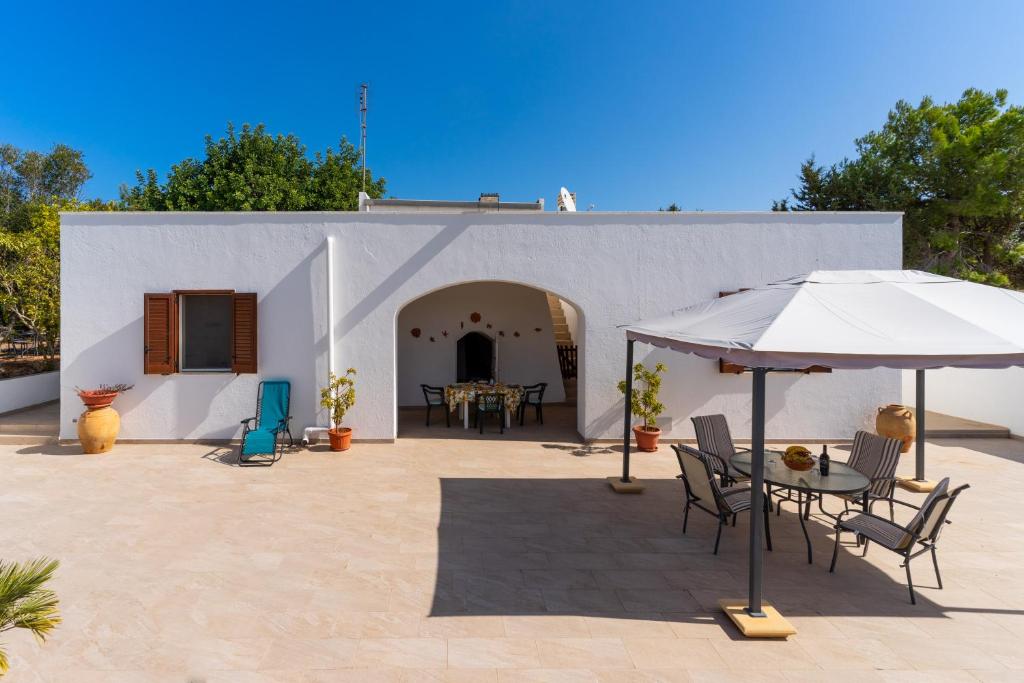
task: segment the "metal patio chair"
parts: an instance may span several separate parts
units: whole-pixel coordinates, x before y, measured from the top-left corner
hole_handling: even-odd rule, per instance
[[[282,380],[268,380],[258,383],[257,410],[256,416],[241,420],[243,431],[239,453],[239,466],[270,466],[282,457],[285,444],[283,436],[287,435],[289,448],[294,443],[290,431],[289,403],[290,399],[290,382]]]
[[[427,407],[426,426],[430,427],[430,416],[432,407],[441,406],[445,416],[446,426],[450,428],[450,412],[445,400],[443,387],[435,387],[424,384],[420,384]]]
[[[867,495],[868,510],[870,513],[875,502],[888,501],[891,521],[895,518],[894,505],[899,502],[893,498],[896,484],[895,472],[899,462],[900,450],[903,444],[901,440],[884,437],[864,431],[857,431],[851,448],[851,452],[846,464],[868,478],[871,484],[865,494],[833,494],[843,500],[845,510],[849,509],[850,504],[861,504]],[[822,499],[819,495],[818,500],[819,511],[833,519],[838,517],[825,511],[822,506]]]
[[[724,489],[720,486],[719,475],[714,472],[711,463],[714,457],[684,445],[672,444],[681,470],[679,477],[683,481],[686,500],[684,510],[683,533],[686,533],[690,508],[696,507],[719,519],[713,554],[717,555],[723,526],[730,522],[735,526],[738,513],[751,509],[750,486],[736,486]],[[765,536],[768,550],[772,550],[772,546],[767,509],[767,504],[764,516]]]
[[[500,425],[500,433],[503,434],[505,421],[505,398],[503,394],[495,392],[484,392],[477,395],[475,419],[479,428],[479,433],[483,433],[485,415],[492,414],[498,417]]]
[[[698,448],[701,452],[712,456],[711,465],[715,473],[719,475],[723,486],[729,486],[739,481],[745,481],[750,478],[729,467],[731,458],[738,452],[748,452],[749,449],[736,449],[733,443],[726,418],[721,414],[702,416],[695,416],[691,418],[697,438]]]
[[[520,426],[524,425],[525,413],[528,405],[534,406],[536,414],[536,421],[543,425],[543,418],[542,401],[547,385],[546,381],[532,385],[528,385],[523,387],[524,392],[518,409]]]
[[[869,541],[873,541],[903,557],[911,603],[916,605],[916,600],[909,562],[923,553],[930,552],[939,589],[943,589],[936,552],[938,538],[947,520],[948,513],[958,495],[970,486],[966,484],[949,491],[949,478],[944,478],[928,496],[911,521],[905,527],[877,515],[851,510],[840,513],[835,526],[836,538],[830,573],[834,573],[838,555],[841,533],[845,531],[853,532],[859,541],[863,540],[863,555],[867,553]],[[913,505],[897,500],[893,502],[917,509]],[[856,513],[846,520],[846,515]],[[921,548],[915,551],[920,544]]]

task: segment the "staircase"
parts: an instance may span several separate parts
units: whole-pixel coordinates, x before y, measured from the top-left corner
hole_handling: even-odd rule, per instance
[[[53,401],[48,403],[19,410],[0,415],[0,445],[35,445],[56,443],[59,429],[59,401]]]
[[[557,296],[548,293],[546,294],[556,346],[574,347],[574,343],[561,302]],[[563,376],[563,383],[567,404],[576,405],[577,394],[576,385],[578,380],[574,377],[567,378]]]

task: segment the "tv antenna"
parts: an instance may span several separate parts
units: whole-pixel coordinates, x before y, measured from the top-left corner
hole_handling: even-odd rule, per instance
[[[360,142],[362,170],[362,190],[365,194],[366,188],[366,150],[367,128],[368,92],[368,83],[362,83],[360,89],[360,121],[361,133]]]

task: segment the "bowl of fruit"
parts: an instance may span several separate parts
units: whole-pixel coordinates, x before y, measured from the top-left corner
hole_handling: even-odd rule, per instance
[[[809,450],[802,446],[790,446],[785,452],[782,458],[783,463],[792,470],[799,471],[807,471],[814,467],[814,460]]]

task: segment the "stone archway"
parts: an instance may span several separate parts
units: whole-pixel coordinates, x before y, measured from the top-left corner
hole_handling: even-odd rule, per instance
[[[566,418],[574,437],[578,430],[575,364],[570,378],[563,373],[568,344],[573,359],[582,357],[575,344],[582,331],[582,314],[572,304],[541,288],[516,282],[483,280],[455,284],[432,290],[406,303],[396,315],[395,373],[397,428],[398,436],[411,435],[402,425],[425,425],[425,419],[402,420],[416,410],[425,413],[425,399],[421,385],[440,387],[461,382],[479,380],[522,385],[546,384],[544,404]],[[571,317],[573,334],[567,332],[569,325],[560,305],[556,308],[550,301],[560,302],[574,313]],[[533,417],[522,426],[538,421]],[[549,415],[545,409],[544,418],[547,425]]]

